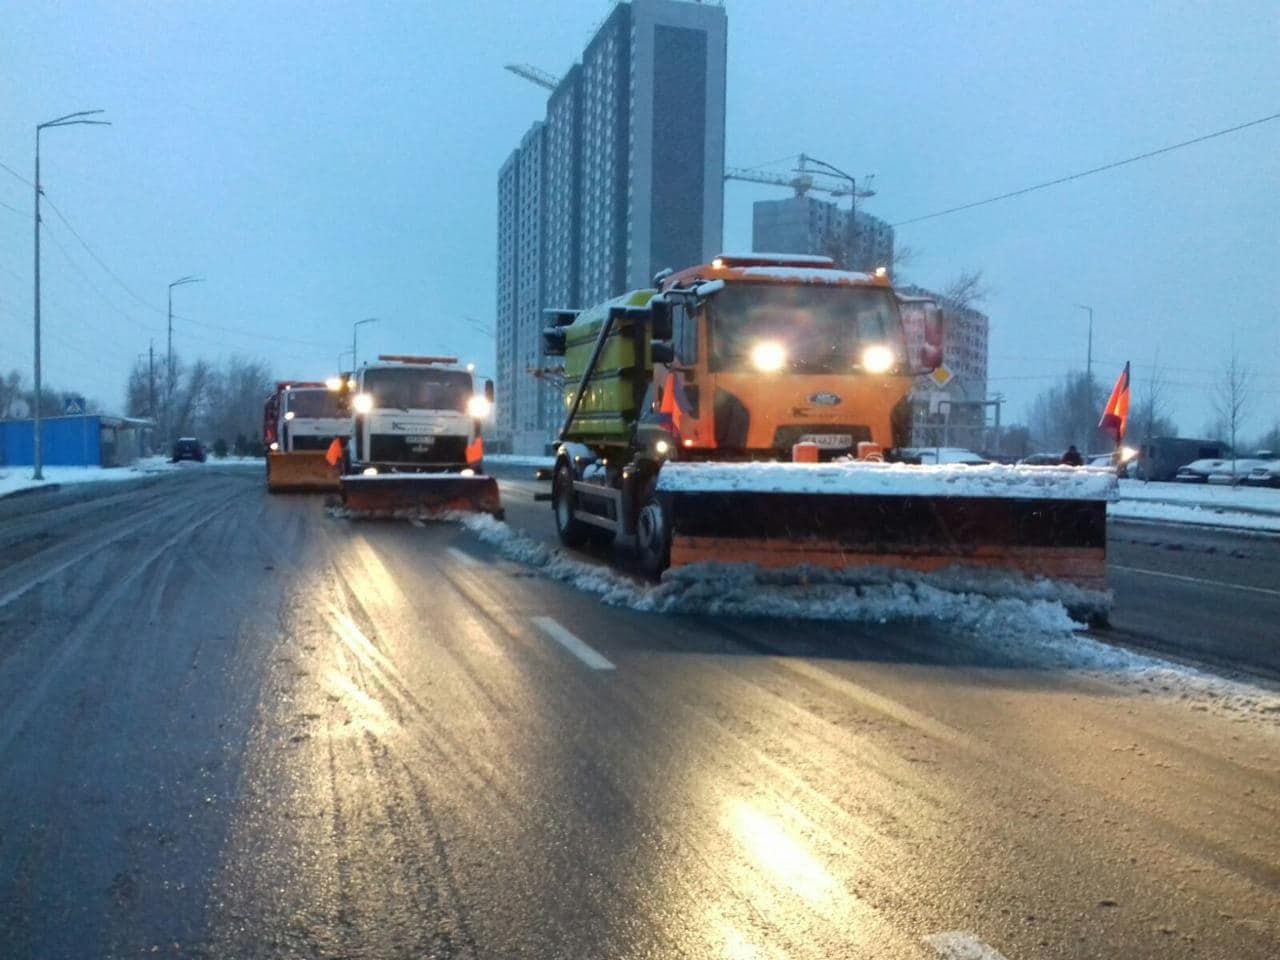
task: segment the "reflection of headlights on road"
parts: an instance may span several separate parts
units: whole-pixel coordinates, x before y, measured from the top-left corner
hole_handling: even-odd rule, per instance
[[[861,359],[863,368],[866,372],[874,374],[881,374],[889,371],[895,364],[895,356],[891,348],[881,345],[872,345],[863,350]]]
[[[467,407],[467,412],[470,417],[477,419],[482,419],[488,416],[491,411],[492,406],[488,399],[482,395],[474,395],[468,400]]]
[[[1121,463],[1127,463],[1135,457],[1137,456],[1139,451],[1135,448],[1128,446],[1123,446],[1120,450],[1120,456],[1119,458]]]
[[[353,406],[357,413],[368,413],[374,408],[374,400],[373,396],[367,393],[359,393],[353,399]]]
[[[284,416],[285,421],[292,421],[295,417],[295,411],[287,411]]]
[[[752,348],[750,356],[752,364],[761,372],[775,372],[781,369],[786,361],[786,351],[783,345],[776,341],[761,341]]]

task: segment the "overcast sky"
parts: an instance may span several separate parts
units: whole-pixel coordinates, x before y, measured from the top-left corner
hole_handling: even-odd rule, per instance
[[[357,318],[382,318],[361,330],[361,353],[454,351],[492,370],[493,343],[474,327],[494,324],[497,170],[529,124],[543,115],[545,92],[501,69],[513,61],[563,73],[612,6],[603,2],[275,2],[268,0],[49,2],[0,1],[0,161],[31,179],[33,124],[77,109],[103,108],[114,127],[74,127],[45,133],[42,176],[47,194],[118,280],[106,274],[53,211],[47,211],[43,264],[46,380],[120,409],[126,371],[152,338],[163,353],[167,282],[194,273],[208,281],[176,290],[175,348],[186,358],[238,352],[270,359],[280,376],[320,376],[335,367]],[[878,194],[865,209],[895,222],[1094,166],[1280,111],[1280,5],[1273,0],[1229,2],[856,2],[730,0],[727,161],[785,172],[801,150],[859,174],[875,172]],[[1096,177],[901,229],[897,239],[921,252],[906,277],[936,287],[965,268],[982,268],[991,285],[991,386],[1010,399],[1006,420],[1021,418],[1032,397],[1085,355],[1085,303],[1095,307],[1095,376],[1109,383],[1130,358],[1137,388],[1158,351],[1183,433],[1198,434],[1209,419],[1209,389],[1226,361],[1232,334],[1256,374],[1249,431],[1258,434],[1280,415],[1280,120]],[[31,368],[31,190],[0,169],[0,368]],[[725,248],[749,249],[752,201],[786,195],[765,185],[727,184]]]

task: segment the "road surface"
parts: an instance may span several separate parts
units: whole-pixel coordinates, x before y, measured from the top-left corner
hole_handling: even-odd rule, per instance
[[[141,485],[0,501],[0,957],[506,957],[1273,958],[1280,954],[1280,734],[1272,715],[1219,709],[1212,699],[1043,660],[1033,644],[935,624],[839,624],[644,614],[540,577],[453,524],[354,523],[327,515],[319,497],[268,497],[258,472],[208,466]],[[511,494],[511,518],[545,509]]]

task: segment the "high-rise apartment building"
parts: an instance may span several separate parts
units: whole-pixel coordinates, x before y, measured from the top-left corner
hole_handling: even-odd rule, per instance
[[[545,367],[541,351],[542,311],[548,308],[581,308],[650,282],[657,270],[703,262],[719,252],[722,237],[725,93],[726,19],[723,7],[672,0],[635,0],[617,5],[587,45],[580,63],[566,73],[548,99],[545,119],[535,124],[499,173],[497,329],[499,407],[498,430],[518,452],[541,452],[560,424],[562,401],[554,385],[527,372]]]
[[[851,269],[869,271],[881,266],[891,266],[894,253],[894,230],[888,223],[861,210],[856,213],[857,231],[849,231],[850,212],[835,203],[805,195],[776,200],[758,201],[753,205],[753,251],[833,256]],[[846,254],[852,245],[852,256]]]

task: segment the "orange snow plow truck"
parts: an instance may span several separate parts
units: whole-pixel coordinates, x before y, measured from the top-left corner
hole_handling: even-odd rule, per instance
[[[339,468],[326,457],[334,438],[344,439],[350,434],[351,425],[342,408],[339,395],[341,380],[335,378],[328,383],[289,381],[280,381],[265,404],[263,433],[266,446],[266,475],[268,491],[337,491],[339,487]]]
[[[547,355],[564,357],[565,413],[550,497],[559,538],[567,545],[618,538],[633,547],[637,567],[653,577],[668,568],[703,563],[752,563],[765,568],[877,566],[932,574],[958,567],[965,576],[1045,578],[1095,592],[1105,589],[1105,504],[1114,496],[1115,478],[1086,470],[1000,466],[925,466],[908,462],[911,383],[941,363],[942,317],[935,303],[897,296],[883,270],[871,275],[838,270],[828,258],[754,254],[716,257],[711,263],[656,277],[654,288],[635,291],[584,311],[550,311],[555,323],[543,332]]]

